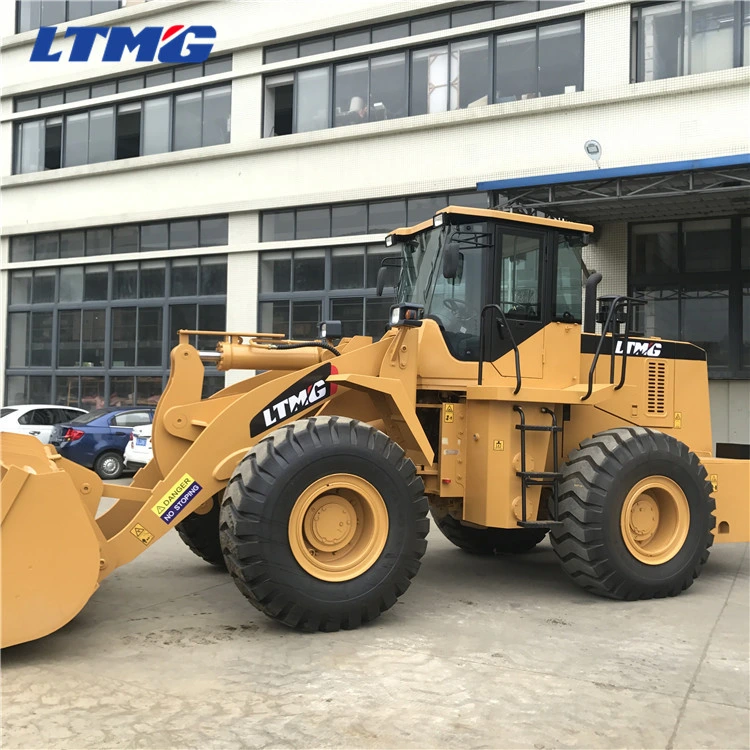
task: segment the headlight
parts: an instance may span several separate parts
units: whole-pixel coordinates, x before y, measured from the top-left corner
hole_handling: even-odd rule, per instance
[[[390,311],[389,321],[391,327],[402,326],[417,327],[421,325],[424,314],[424,306],[415,304],[406,303],[393,306]]]
[[[437,213],[433,218],[433,227],[439,227],[443,226],[445,219],[445,213]]]
[[[394,242],[394,238],[392,235],[388,235],[385,239],[385,243],[386,247],[390,247],[393,246]]]

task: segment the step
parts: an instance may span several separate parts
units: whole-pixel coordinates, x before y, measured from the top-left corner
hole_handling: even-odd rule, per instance
[[[562,432],[563,428],[561,426],[543,425],[524,425],[516,424],[515,429],[522,431],[550,432]]]
[[[517,521],[517,526],[524,528],[544,528],[548,529],[561,527],[564,523],[562,521],[544,520],[539,521]]]

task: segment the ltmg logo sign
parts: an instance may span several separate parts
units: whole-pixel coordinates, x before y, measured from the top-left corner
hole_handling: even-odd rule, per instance
[[[121,62],[126,51],[135,53],[135,62],[188,63],[200,63],[207,59],[213,47],[216,31],[212,25],[174,25],[167,28],[159,26],[148,26],[137,32],[126,26],[102,27],[89,26],[81,27],[71,26],[66,29],[64,37],[75,37],[67,61],[72,62],[86,62],[91,59],[106,62]],[[40,27],[30,58],[31,62],[61,62],[62,51],[52,51],[57,27]],[[100,37],[106,40],[101,57],[91,55],[95,44]]]

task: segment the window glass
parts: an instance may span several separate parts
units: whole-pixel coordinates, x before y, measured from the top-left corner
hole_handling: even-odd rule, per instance
[[[294,256],[293,273],[293,291],[304,291],[321,290],[325,288],[325,251],[321,250],[297,251]]]
[[[96,84],[92,84],[91,91],[91,97],[94,98],[113,95],[117,93],[117,86],[115,82],[103,82]]]
[[[448,13],[436,15],[416,19],[411,21],[411,35],[416,35],[445,30],[450,27],[450,17]]]
[[[14,313],[8,313],[8,333],[9,337],[7,350],[8,362],[8,367],[23,367],[27,366],[29,313],[25,312],[16,312]]]
[[[30,350],[29,364],[32,366],[44,366],[49,367],[52,363],[52,340],[53,336],[52,325],[52,312],[42,312],[36,311],[31,313]]]
[[[335,36],[335,49],[338,50],[350,48],[370,44],[370,30],[368,29],[363,30],[340,33]]]
[[[170,97],[161,97],[144,101],[143,106],[143,155],[169,152],[170,148]]]
[[[232,56],[226,56],[224,57],[216,58],[207,60],[204,64],[204,75],[206,76],[229,72],[232,70]]]
[[[140,298],[164,297],[165,275],[165,261],[148,261],[141,264],[140,273]]]
[[[106,300],[108,297],[108,268],[105,264],[88,265],[84,270],[84,301],[91,301]]]
[[[682,226],[685,262],[685,271],[693,272],[730,270],[731,260],[731,223],[729,219],[712,219],[714,220],[684,222]]]
[[[369,65],[367,60],[335,66],[334,86],[335,108],[334,126],[342,126],[366,122],[368,118],[369,104]]]
[[[66,104],[80,101],[84,101],[90,98],[90,90],[88,86],[82,86],[84,87],[69,88],[64,91],[64,99]]]
[[[51,401],[51,376],[31,376],[28,378],[29,400],[32,403],[43,403]]]
[[[19,33],[41,27],[41,0],[27,0],[17,4],[17,26]]]
[[[31,301],[32,271],[16,271],[11,273],[9,287],[11,304],[29,304]]]
[[[750,369],[750,285],[745,285],[743,289],[743,307],[742,305],[743,325],[742,354],[742,364],[745,369]]]
[[[369,203],[368,209],[368,233],[386,233],[395,229],[406,225],[406,201],[402,199],[391,201],[374,201]]]
[[[34,245],[34,235],[18,235],[10,238],[10,256],[11,262],[29,261],[33,259]]]
[[[331,289],[347,289],[362,288],[364,284],[364,248],[360,247],[334,248],[331,254]],[[334,315],[334,319],[338,318]]]
[[[677,223],[662,223],[658,224],[641,224],[633,227],[632,242],[632,273],[639,274],[676,273],[678,269],[678,228]]]
[[[297,42],[294,43],[272,47],[268,47],[264,49],[265,63],[268,64],[275,63],[296,58],[298,54]]]
[[[537,97],[538,90],[536,36],[536,29],[530,29],[513,33],[497,35],[496,43],[495,102],[501,103]]]
[[[259,269],[259,284],[261,292],[288,292],[291,288],[291,253],[287,251],[280,252],[266,252],[261,254]]]
[[[639,55],[639,71],[638,80],[647,81],[673,77],[681,74],[680,66],[683,44],[683,28],[682,5],[679,1],[640,8],[641,18],[638,43]]]
[[[264,332],[279,333],[289,336],[289,301],[281,301],[279,302],[264,302],[260,304],[260,330]]]
[[[335,236],[358,235],[367,233],[367,206],[364,202],[356,204],[334,205],[332,209],[331,219],[332,223],[331,232],[331,236]]]
[[[211,295],[226,294],[227,284],[227,261],[226,256],[209,256],[201,258],[200,264],[200,295]]]
[[[198,310],[198,329],[208,331],[223,331],[226,327],[226,305],[222,303],[211,304],[201,303]],[[197,347],[202,350],[215,350],[217,339],[215,336],[197,336]]]
[[[750,4],[746,3],[744,7],[745,9],[743,23],[742,40],[743,54],[743,58],[742,62],[743,66],[750,65]]]
[[[159,366],[162,362],[162,335],[163,327],[162,323],[163,313],[162,308],[140,308],[138,311],[137,366]]]
[[[140,228],[140,246],[142,252],[151,251],[164,250],[168,248],[168,226],[165,222],[161,224],[143,224]]]
[[[447,198],[448,204],[451,205],[466,207],[487,208],[488,204],[487,194],[482,192],[473,191],[461,193],[451,193]]]
[[[198,258],[187,258],[189,259],[175,260],[171,262],[171,296],[194,296],[197,292]]]
[[[682,337],[706,350],[709,367],[727,367],[729,359],[729,295],[727,289],[704,289],[693,291],[683,291],[680,297],[681,307]]]
[[[90,229],[86,231],[86,255],[90,256],[107,254],[111,254],[111,230],[108,228],[98,228],[96,229]]]
[[[112,344],[111,363],[112,367],[129,367],[135,365],[135,351],[137,310],[134,306],[125,308],[113,308],[111,315],[111,338]],[[112,394],[117,392],[113,383],[111,389]]]
[[[120,93],[138,90],[144,88],[144,76],[131,76],[120,78],[117,82],[117,92]]]
[[[361,296],[357,298],[349,298],[335,299],[331,300],[331,319],[340,321],[342,325],[342,336],[347,337],[363,334],[364,300]]]
[[[558,243],[557,276],[556,281],[554,312],[555,319],[567,322],[582,322],[582,282],[581,249],[580,245],[568,241],[564,236],[560,236]]]
[[[539,272],[542,240],[537,236],[529,235],[504,230],[499,239],[501,258],[501,286],[499,292],[499,303],[508,318],[539,320],[540,316],[539,293]]]
[[[20,152],[20,163],[18,171],[22,173],[27,173],[39,171],[43,168],[44,142],[44,120],[24,122],[19,125],[17,133],[20,138],[20,149],[17,142],[16,147]]]
[[[145,405],[156,406],[163,389],[161,376],[153,376],[151,377],[136,377],[136,405]]]
[[[213,217],[200,220],[200,246],[204,247],[228,245],[228,217]]]
[[[372,247],[367,248],[367,255],[366,268],[367,274],[365,287],[370,288],[375,288],[377,283],[377,275],[383,259],[394,255],[393,250],[384,248]]]
[[[51,303],[56,301],[56,270],[35,270],[33,276],[33,280],[32,299],[33,303]]]
[[[104,397],[104,392],[105,384],[103,375],[99,377],[88,376],[81,377],[80,396],[80,403],[81,407],[89,410],[103,408],[106,404]]]
[[[79,380],[78,376],[70,376],[66,377],[60,376],[56,376],[56,403],[60,405],[69,406],[78,406],[79,402]]]
[[[39,106],[39,98],[36,94],[31,96],[19,97],[14,97],[14,108],[15,112],[22,112],[37,109]]]
[[[173,82],[174,74],[174,70],[170,68],[166,70],[158,70],[146,74],[145,81],[146,87],[152,87],[169,84]]]
[[[229,143],[230,136],[231,86],[218,87],[204,90],[204,101],[202,131],[202,146],[208,146]]]
[[[89,136],[89,148],[88,159],[89,163],[94,163],[112,160],[114,156],[114,107],[102,108],[90,111]]]
[[[330,71],[329,67],[300,70],[297,74],[296,97],[296,132],[307,132],[327,128],[329,124],[329,112],[330,108],[329,95],[329,83]]]
[[[292,302],[291,338],[298,339],[308,340],[316,338],[318,334],[318,324],[321,320],[321,303],[317,301]]]
[[[746,270],[750,270],[750,217],[744,217],[741,221],[741,267]]]
[[[485,37],[451,44],[450,109],[465,108],[487,105],[489,101],[489,39]]]
[[[446,207],[446,196],[439,195],[420,198],[409,198],[407,202],[407,224],[411,226],[431,218],[440,209]]]
[[[80,113],[66,116],[65,121],[65,134],[64,167],[86,164],[88,156],[89,124],[88,113]]]
[[[176,95],[174,107],[173,151],[181,150],[200,147],[202,135],[202,93],[200,91]]]
[[[114,265],[113,276],[113,299],[137,299],[138,267],[136,262],[130,263],[119,263]]]
[[[177,345],[178,341],[178,330],[196,330],[196,322],[197,304],[192,304],[186,304],[170,305],[169,333],[170,349]]]
[[[62,162],[62,117],[57,117],[48,119],[45,124],[44,139],[45,139],[44,150],[44,169],[60,169]]]
[[[726,0],[693,0],[685,5],[687,26],[689,30],[686,73],[699,73],[732,68],[734,64],[734,3]]]
[[[177,66],[174,71],[174,81],[179,82],[196,78],[201,77],[203,73],[203,66],[201,62],[197,64],[185,64]]]
[[[376,27],[372,29],[372,43],[384,42],[409,36],[409,26],[408,22],[403,22]]]
[[[375,121],[386,119],[395,119],[407,116],[407,65],[405,52],[374,57],[370,60],[370,81],[371,85],[369,119]]]
[[[60,268],[60,302],[79,302],[83,300],[84,275],[82,266],[69,266]]]
[[[538,11],[538,0],[509,0],[511,1],[495,3],[494,14],[494,19],[501,19],[527,13]]]
[[[295,239],[294,231],[295,221],[295,211],[281,211],[279,212],[264,212],[262,215],[262,241],[287,240]]]
[[[112,425],[123,427],[135,427],[143,425],[151,424],[151,414],[147,411],[127,411],[115,416],[112,421]]]
[[[54,91],[52,92],[42,93],[40,96],[40,107],[48,107],[62,105],[64,102],[64,91]]]
[[[170,248],[174,249],[185,248],[194,248],[199,246],[199,226],[197,220],[183,220],[179,221],[172,221],[169,226]]]
[[[110,391],[109,406],[123,407],[135,405],[134,394],[134,377],[112,377],[110,380]]]
[[[305,40],[299,42],[299,55],[300,57],[320,54],[333,51],[333,38],[331,37],[321,39]]]
[[[583,89],[583,42],[582,23],[577,21],[539,27],[539,88],[541,97],[579,91]]]
[[[680,339],[679,328],[679,292],[676,288],[656,289],[651,289],[647,287],[643,287],[635,289],[635,296],[643,299],[648,303],[644,306],[635,307],[638,321],[636,328],[647,336],[658,336],[670,340]]]
[[[411,87],[410,116],[447,111],[448,107],[449,92],[448,61],[448,50],[446,46],[414,51],[411,56]]]
[[[325,237],[330,237],[330,216],[328,207],[323,208],[299,209],[296,213],[296,239],[301,239]]]
[[[487,5],[476,8],[468,8],[460,10],[456,10],[451,13],[451,27],[455,27],[490,21],[493,19],[493,9],[491,5]]]
[[[126,159],[140,156],[141,128],[141,102],[120,105],[117,109],[115,159]]]
[[[58,366],[63,367],[80,366],[81,310],[59,310],[58,315]],[[66,404],[78,402],[65,401]]]
[[[112,243],[112,252],[116,254],[123,253],[131,253],[138,252],[138,248],[139,226],[135,225],[129,225],[117,226],[113,228]]]
[[[85,255],[85,231],[75,230],[71,231],[62,232],[60,236],[60,258],[79,257]]]
[[[8,376],[6,380],[6,403],[9,405],[20,405],[29,403],[29,399],[26,395],[26,378],[23,376]]]
[[[57,258],[59,254],[59,235],[56,233],[43,233],[36,236],[35,260],[44,260]]]
[[[105,363],[104,359],[105,355],[104,349],[105,343],[105,321],[106,315],[104,310],[82,310],[82,351],[81,358],[82,366],[102,367]]]

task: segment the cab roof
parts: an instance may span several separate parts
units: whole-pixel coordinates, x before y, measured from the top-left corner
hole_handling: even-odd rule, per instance
[[[528,224],[575,231],[583,233],[593,233],[594,229],[592,225],[561,220],[544,218],[492,209],[471,208],[451,205],[436,212],[438,214],[453,214],[461,216],[472,216],[484,219],[501,220],[522,224]],[[413,226],[395,229],[388,234],[402,236],[415,234],[433,226],[433,217]]]

